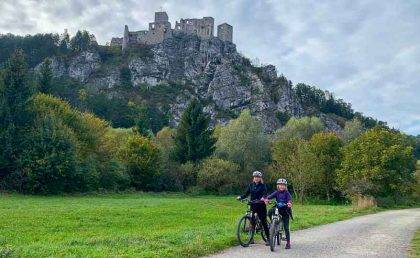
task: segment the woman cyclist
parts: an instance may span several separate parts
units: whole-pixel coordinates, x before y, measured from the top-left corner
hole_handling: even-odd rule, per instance
[[[265,234],[267,238],[266,245],[269,245],[269,230],[267,222],[267,214],[266,203],[260,200],[266,195],[267,191],[266,185],[263,182],[262,177],[262,173],[256,170],[253,174],[253,180],[251,184],[249,184],[247,190],[245,194],[237,197],[238,201],[244,199],[250,195],[251,207],[252,212],[257,213],[260,220],[264,229]]]
[[[283,178],[277,179],[277,190],[261,200],[268,204],[268,200],[276,198],[277,205],[279,213],[282,217],[287,243],[285,249],[291,249],[290,239],[289,220],[292,215],[291,211],[292,203],[291,195],[287,189],[287,180]],[[271,218],[274,213],[275,206],[269,210],[268,216]]]

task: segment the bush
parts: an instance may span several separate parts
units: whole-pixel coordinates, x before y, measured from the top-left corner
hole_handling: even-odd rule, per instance
[[[135,135],[130,137],[120,150],[118,155],[121,162],[125,165],[131,180],[131,185],[138,190],[144,190],[146,191],[155,190],[156,185],[156,181],[155,181],[158,177],[158,168],[159,152],[156,146],[152,143],[150,139],[137,135]]]
[[[178,167],[178,169],[176,177],[180,182],[184,191],[190,188],[191,187],[196,186],[197,182],[197,168],[195,164],[191,162],[186,162],[188,163],[182,164]]]
[[[42,117],[36,121],[35,126],[28,135],[26,142],[27,146],[19,160],[18,175],[19,178],[25,178],[20,183],[19,188],[24,192],[33,193],[52,194],[82,190],[79,183],[83,180],[78,172],[76,146],[76,139],[73,132],[53,116],[51,117]]]
[[[218,158],[208,158],[201,163],[198,172],[197,181],[197,185],[204,189],[206,193],[223,194],[228,194],[237,193],[242,182],[241,178],[243,177],[240,173],[240,169],[238,165],[232,162],[223,160]]]
[[[309,140],[314,134],[323,131],[325,127],[322,121],[317,117],[308,117],[296,118],[292,117],[287,123],[284,127],[276,131],[276,139],[289,139],[293,138]]]
[[[413,172],[414,168],[413,148],[407,142],[402,134],[380,127],[376,127],[367,131],[351,142],[343,148],[343,160],[341,166],[337,173],[338,184],[344,192],[351,196],[357,194],[374,196],[375,198],[393,196],[406,196],[412,191],[415,180]]]

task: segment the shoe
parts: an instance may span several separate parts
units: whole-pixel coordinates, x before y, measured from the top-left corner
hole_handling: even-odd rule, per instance
[[[269,241],[266,241],[265,244],[265,246],[270,246],[270,245]]]
[[[287,241],[285,248],[286,249],[291,249],[291,246],[290,241]]]

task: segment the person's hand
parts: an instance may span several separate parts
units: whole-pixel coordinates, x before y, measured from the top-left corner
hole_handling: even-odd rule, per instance
[[[261,198],[261,202],[262,201],[267,205],[269,200],[265,198]]]
[[[292,207],[292,203],[290,202],[288,202],[287,205],[287,207],[291,208]]]
[[[241,200],[241,196],[237,196],[236,198],[237,200]]]

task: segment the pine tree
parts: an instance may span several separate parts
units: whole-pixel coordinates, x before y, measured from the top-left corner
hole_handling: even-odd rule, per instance
[[[195,162],[211,155],[214,150],[215,139],[212,138],[212,130],[209,129],[209,125],[210,117],[203,112],[203,108],[201,104],[198,100],[194,99],[190,103],[183,114],[175,136],[175,142],[176,146],[175,150],[176,158],[182,163],[189,161]]]
[[[46,58],[42,65],[41,65],[39,81],[39,86],[40,92],[45,93],[50,93],[51,89],[51,83],[53,76],[53,74],[51,68],[51,62],[49,58]]]
[[[17,50],[11,57],[6,65],[0,99],[0,141],[3,145],[0,149],[0,180],[5,177],[16,169],[16,161],[23,147],[22,143],[25,136],[26,130],[30,124],[30,114],[27,109],[28,99],[33,95],[33,90],[27,78],[27,64],[22,50]]]

